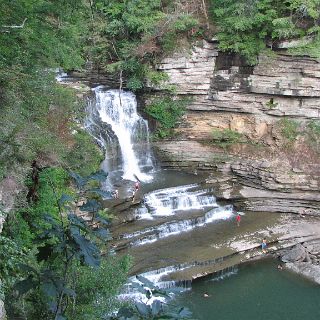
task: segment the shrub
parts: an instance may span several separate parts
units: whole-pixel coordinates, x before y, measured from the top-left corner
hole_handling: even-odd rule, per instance
[[[77,172],[80,174],[85,176],[97,171],[103,159],[103,153],[96,144],[93,137],[89,135],[86,131],[79,129],[73,134],[74,143],[71,149],[65,154],[64,159],[65,164],[72,170]]]
[[[296,139],[299,133],[299,123],[296,121],[285,118],[279,121],[278,124],[280,128],[282,136],[289,142],[289,144],[293,143]]]
[[[167,97],[155,98],[146,108],[146,112],[151,116],[157,121],[157,128],[155,133],[155,137],[160,138],[164,138],[168,137],[173,133],[173,129],[177,124],[177,123],[184,113],[187,104],[190,103],[190,99],[174,99],[170,96],[165,96]]]
[[[313,120],[308,123],[307,128],[306,134],[307,136],[307,141],[308,143],[315,151],[320,152],[320,121],[317,121]]]
[[[271,109],[275,109],[278,105],[278,103],[273,101],[275,100],[273,98],[269,98],[271,99],[266,103],[266,105],[271,111]]]
[[[242,143],[246,142],[246,139],[245,139],[243,134],[236,131],[235,130],[227,129],[219,130],[221,129],[214,129],[212,132],[212,142],[222,148],[225,149],[231,145],[237,143]]]

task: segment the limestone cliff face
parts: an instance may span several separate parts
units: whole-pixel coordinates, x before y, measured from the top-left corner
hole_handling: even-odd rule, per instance
[[[171,57],[164,59],[158,68],[169,75],[169,83],[176,86],[178,95],[187,95],[192,97],[192,102],[178,128],[174,140],[164,141],[155,145],[164,166],[171,167],[184,167],[215,171],[221,171],[230,175],[233,184],[241,187],[228,189],[227,195],[217,187],[217,191],[223,198],[246,199],[239,204],[246,210],[298,212],[303,208],[308,208],[308,213],[319,214],[320,161],[319,154],[309,148],[301,138],[293,139],[291,148],[284,148],[278,121],[284,118],[296,121],[302,129],[312,120],[320,120],[320,61],[309,57],[294,57],[282,52],[259,56],[259,62],[255,67],[247,66],[241,58],[219,52],[216,44],[204,41],[190,52],[184,54],[178,53]],[[213,129],[229,129],[239,132],[250,141],[251,145],[235,145],[225,151],[210,143]],[[258,143],[260,147],[254,147],[251,142]]]
[[[197,138],[208,138],[212,128],[217,127],[226,127],[246,133],[256,138],[260,138],[266,135],[272,124],[281,117],[286,116],[301,120],[320,118],[320,64],[318,60],[306,57],[297,58],[281,53],[270,56],[260,55],[258,65],[253,68],[244,64],[240,58],[218,52],[215,44],[204,41],[202,47],[195,47],[189,55],[176,54],[173,58],[167,58],[159,65],[159,69],[167,72],[170,78],[170,83],[176,85],[178,94],[192,96],[193,102],[189,107],[184,126],[188,128],[187,132]]]

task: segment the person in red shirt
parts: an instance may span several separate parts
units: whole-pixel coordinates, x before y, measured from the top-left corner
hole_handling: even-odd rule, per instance
[[[241,218],[240,214],[238,213],[236,217],[237,226],[239,227],[240,226]]]

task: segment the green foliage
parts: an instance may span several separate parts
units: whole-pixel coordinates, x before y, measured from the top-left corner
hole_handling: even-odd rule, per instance
[[[318,54],[316,48],[319,48],[319,41],[317,40],[319,33],[319,0],[291,0],[280,2],[276,0],[246,1],[248,0],[211,0],[213,21],[217,24],[219,29],[218,33],[219,45],[222,50],[239,53],[245,57],[250,64],[255,64],[259,52],[266,47],[266,40],[272,42],[285,39],[299,39],[307,35],[313,35],[315,37],[311,44],[301,46],[300,50],[294,51],[295,53]]]
[[[68,314],[87,312],[81,315],[85,318],[86,313],[94,315],[106,313],[106,307],[113,305],[112,297],[116,294],[119,287],[125,281],[128,268],[130,263],[127,258],[117,261],[111,258],[103,263],[100,270],[99,266],[101,261],[100,250],[110,238],[110,233],[106,227],[109,223],[108,217],[100,216],[101,206],[97,200],[86,198],[86,194],[107,194],[95,186],[90,182],[95,181],[101,182],[106,179],[107,174],[101,171],[85,177],[71,171],[72,177],[79,188],[78,192],[71,191],[69,177],[65,170],[58,168],[48,168],[41,171],[39,179],[38,200],[19,216],[20,222],[24,219],[29,233],[27,239],[22,239],[25,233],[21,233],[21,225],[14,224],[11,219],[7,219],[4,233],[9,237],[0,239],[6,252],[0,251],[1,256],[5,262],[4,266],[0,265],[1,273],[10,276],[6,284],[7,308],[10,316],[14,315],[18,317],[23,314],[26,318],[57,319]],[[75,205],[80,199],[87,199],[79,209],[87,212],[95,218],[99,225],[93,228],[89,227],[86,221],[74,214]],[[31,258],[26,259],[26,249],[22,246],[27,243],[23,240],[28,240],[32,253]],[[20,294],[18,299],[9,299],[17,290]],[[108,284],[100,282],[102,277],[107,277]],[[74,300],[73,307],[68,303]],[[7,250],[8,244],[12,249]],[[16,284],[12,287],[14,280]],[[75,299],[78,289],[79,293]],[[110,192],[106,195],[111,196]]]
[[[308,123],[308,128],[312,133],[314,136],[319,137],[320,137],[320,121],[317,121],[313,120]]]
[[[168,137],[173,133],[173,129],[185,111],[186,105],[191,101],[188,99],[175,99],[169,95],[164,97],[156,98],[149,103],[145,110],[151,116],[156,120],[158,125],[155,134],[156,138],[164,138]]]
[[[0,111],[0,166],[4,173],[15,167],[27,166],[32,160],[40,158],[47,160],[63,162],[73,170],[79,169],[82,173],[86,174],[97,169],[101,157],[99,149],[93,142],[89,134],[77,129],[76,134],[72,134],[73,127],[72,120],[81,119],[80,109],[84,107],[79,104],[74,92],[57,84],[52,74],[38,71],[28,75],[13,79],[8,75],[0,72],[0,85],[4,91],[2,98],[3,105]]]
[[[110,257],[105,258],[98,269],[94,269],[91,267],[86,267],[79,265],[73,267],[72,273],[74,282],[73,287],[74,291],[77,293],[76,302],[76,307],[72,309],[68,310],[68,318],[73,319],[94,320],[103,318],[107,311],[111,311],[117,309],[119,306],[119,302],[116,297],[120,289],[127,279],[127,274],[131,265],[131,259],[127,256],[121,257],[123,258]]]
[[[74,143],[71,149],[66,153],[62,156],[67,167],[74,171],[75,171],[82,175],[86,176],[96,171],[99,167],[103,159],[103,154],[96,144],[92,136],[89,135],[85,130],[77,129],[73,136]]]
[[[156,59],[176,47],[177,39],[182,36],[186,36],[189,30],[197,26],[197,21],[188,13],[182,9],[180,12],[175,11],[174,6],[168,5],[159,0],[133,0],[123,1],[113,0],[107,2],[103,0],[98,0],[94,2],[94,12],[95,20],[91,25],[90,34],[90,38],[94,45],[87,44],[86,51],[95,64],[100,69],[118,74],[122,73],[128,80],[126,84],[129,89],[136,91],[143,88],[150,73],[150,68],[153,66]],[[173,0],[173,5],[177,2]]]
[[[0,288],[0,299],[4,299],[4,294],[14,283],[18,279],[20,274],[20,270],[19,265],[25,261],[27,256],[27,252],[14,241],[6,237],[0,236],[0,277],[3,282]]]
[[[302,36],[303,34],[302,30],[298,29],[295,25],[290,17],[281,17],[274,19],[272,22],[274,28],[272,32],[273,38],[285,39],[289,39],[293,37]]]
[[[315,121],[310,121],[307,126],[306,134],[308,143],[316,152],[320,153],[320,121],[317,121],[313,120]]]
[[[280,120],[277,125],[278,125],[281,131],[282,136],[286,139],[289,144],[292,144],[296,139],[299,133],[299,123],[296,121],[285,118],[284,118]]]
[[[212,132],[212,142],[216,145],[225,149],[233,144],[240,143],[244,143],[247,141],[246,140],[242,134],[234,130],[228,129],[224,129],[222,130],[218,129],[214,129]]]
[[[152,85],[156,86],[160,86],[165,82],[169,80],[169,77],[167,73],[163,72],[158,72],[151,69],[146,73],[147,82],[148,80]]]
[[[74,1],[70,0],[64,1],[60,0],[18,1],[2,0],[0,6],[1,15],[0,18],[0,70],[4,67],[20,66],[22,70],[26,68],[31,69],[35,66],[60,67],[67,69],[78,67],[83,63],[83,59],[80,54],[81,50],[80,34],[83,21],[83,12],[85,1]],[[22,26],[18,29],[11,26]]]
[[[302,40],[301,44],[294,48],[289,49],[288,52],[294,55],[303,56],[308,55],[315,58],[320,58],[320,49],[319,51],[320,45],[320,41],[319,26],[317,30],[315,36],[313,36],[313,41]]]
[[[272,97],[266,104],[266,106],[270,109],[275,109],[278,105],[278,103],[274,102],[274,100]]]
[[[31,249],[34,246],[33,241],[37,237],[39,226],[44,227],[48,225],[43,218],[45,213],[50,212],[53,217],[58,217],[59,211],[57,207],[57,197],[61,197],[61,195],[67,193],[72,194],[71,190],[68,186],[69,178],[68,174],[63,168],[45,168],[39,175],[39,185],[37,191],[38,201],[30,205],[8,215],[4,227],[4,234],[13,239],[19,246]],[[30,188],[32,184],[31,179],[25,182]]]
[[[0,169],[4,176],[16,168],[23,168],[33,160],[40,158],[48,162],[62,161],[70,151],[88,153],[93,151],[93,147],[87,147],[88,144],[78,145],[79,139],[75,138],[71,133],[74,128],[72,122],[81,120],[80,109],[84,107],[78,101],[75,92],[60,85],[56,82],[52,68],[61,67],[66,70],[81,68],[85,60],[83,56],[83,38],[86,34],[86,28],[90,15],[90,9],[86,0],[75,1],[71,0],[10,1],[6,0],[0,2],[0,78],[0,98],[1,102],[0,119]],[[83,167],[86,163],[76,163],[74,167]],[[88,160],[88,165],[92,167],[92,160]],[[78,150],[72,150],[73,146]],[[95,151],[92,156],[98,153]]]
[[[177,46],[178,40],[181,35],[181,33],[185,33],[193,28],[197,27],[198,23],[198,21],[190,15],[188,14],[182,14],[173,24],[171,28],[167,31],[159,41],[165,54],[173,52],[177,49]]]

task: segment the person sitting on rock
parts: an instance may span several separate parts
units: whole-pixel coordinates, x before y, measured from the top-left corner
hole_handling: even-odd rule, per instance
[[[116,199],[120,198],[119,197],[119,194],[118,189],[115,189],[113,193],[113,197]]]
[[[136,191],[134,188],[132,191],[132,202],[134,202],[136,193]]]

